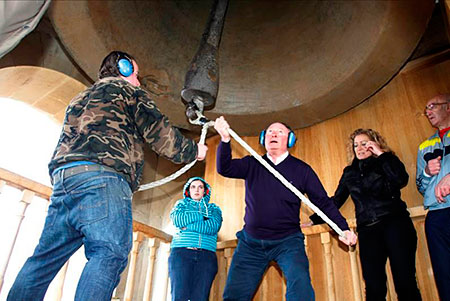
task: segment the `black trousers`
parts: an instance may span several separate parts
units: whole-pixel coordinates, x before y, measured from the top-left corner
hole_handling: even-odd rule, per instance
[[[435,280],[441,301],[450,301],[450,208],[444,208],[446,209],[433,210],[428,212],[425,222],[425,228],[427,239],[428,247],[432,264]]]
[[[362,271],[366,286],[366,301],[373,301],[386,300],[387,288],[387,278],[385,269],[387,258],[389,258],[395,289],[399,301],[412,301],[421,300],[421,296],[417,285],[415,263],[415,255],[417,247],[417,235],[411,219],[407,216],[403,217],[391,217],[370,226],[362,227],[358,228],[360,256]]]

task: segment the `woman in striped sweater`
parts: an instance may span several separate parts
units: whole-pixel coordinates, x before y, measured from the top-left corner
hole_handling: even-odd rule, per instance
[[[173,301],[180,300],[203,301],[209,300],[209,294],[212,283],[217,272],[217,262],[216,251],[217,235],[222,223],[222,214],[220,208],[216,205],[209,202],[211,193],[211,189],[204,179],[197,177],[193,177],[188,180],[184,186],[183,193],[183,199],[178,200],[171,212],[170,217],[173,223],[177,228],[177,232],[174,236],[171,245],[171,253],[169,259],[169,275],[171,282],[171,292]]]

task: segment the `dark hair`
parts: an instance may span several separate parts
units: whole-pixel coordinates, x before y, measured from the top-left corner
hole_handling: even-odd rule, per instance
[[[118,65],[119,60],[123,58],[127,59],[131,62],[135,59],[130,55],[124,52],[118,51],[113,51],[107,55],[103,60],[99,70],[98,77],[100,79],[107,77],[116,77],[120,76]]]
[[[198,181],[202,182],[203,185],[206,190],[206,185],[207,185],[205,181],[202,179],[194,179],[196,180],[192,180],[192,181],[189,185],[188,189],[190,189],[191,186],[194,181]]]

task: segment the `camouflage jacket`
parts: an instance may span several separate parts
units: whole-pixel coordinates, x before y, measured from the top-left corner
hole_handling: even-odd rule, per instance
[[[158,154],[176,163],[187,163],[192,161],[196,158],[197,146],[193,140],[185,138],[178,130],[170,125],[167,117],[162,114],[151,99],[149,94],[141,88],[133,86],[126,81],[116,77],[108,77],[98,81],[89,88],[77,95],[70,103],[67,109],[61,135],[49,165],[50,176],[55,168],[72,161],[88,161],[104,165],[112,168],[125,176],[134,192],[138,187],[144,164],[144,148],[145,142]]]

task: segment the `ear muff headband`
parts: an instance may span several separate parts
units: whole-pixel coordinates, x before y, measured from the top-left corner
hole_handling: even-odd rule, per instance
[[[129,59],[123,57],[119,59],[117,65],[119,72],[122,76],[128,77],[133,73],[134,69],[132,63]]]
[[[290,148],[294,146],[296,142],[296,138],[295,134],[291,129],[288,134],[287,145],[288,148]],[[259,139],[259,143],[263,146],[265,146],[265,140],[266,130],[263,130],[260,134]]]

